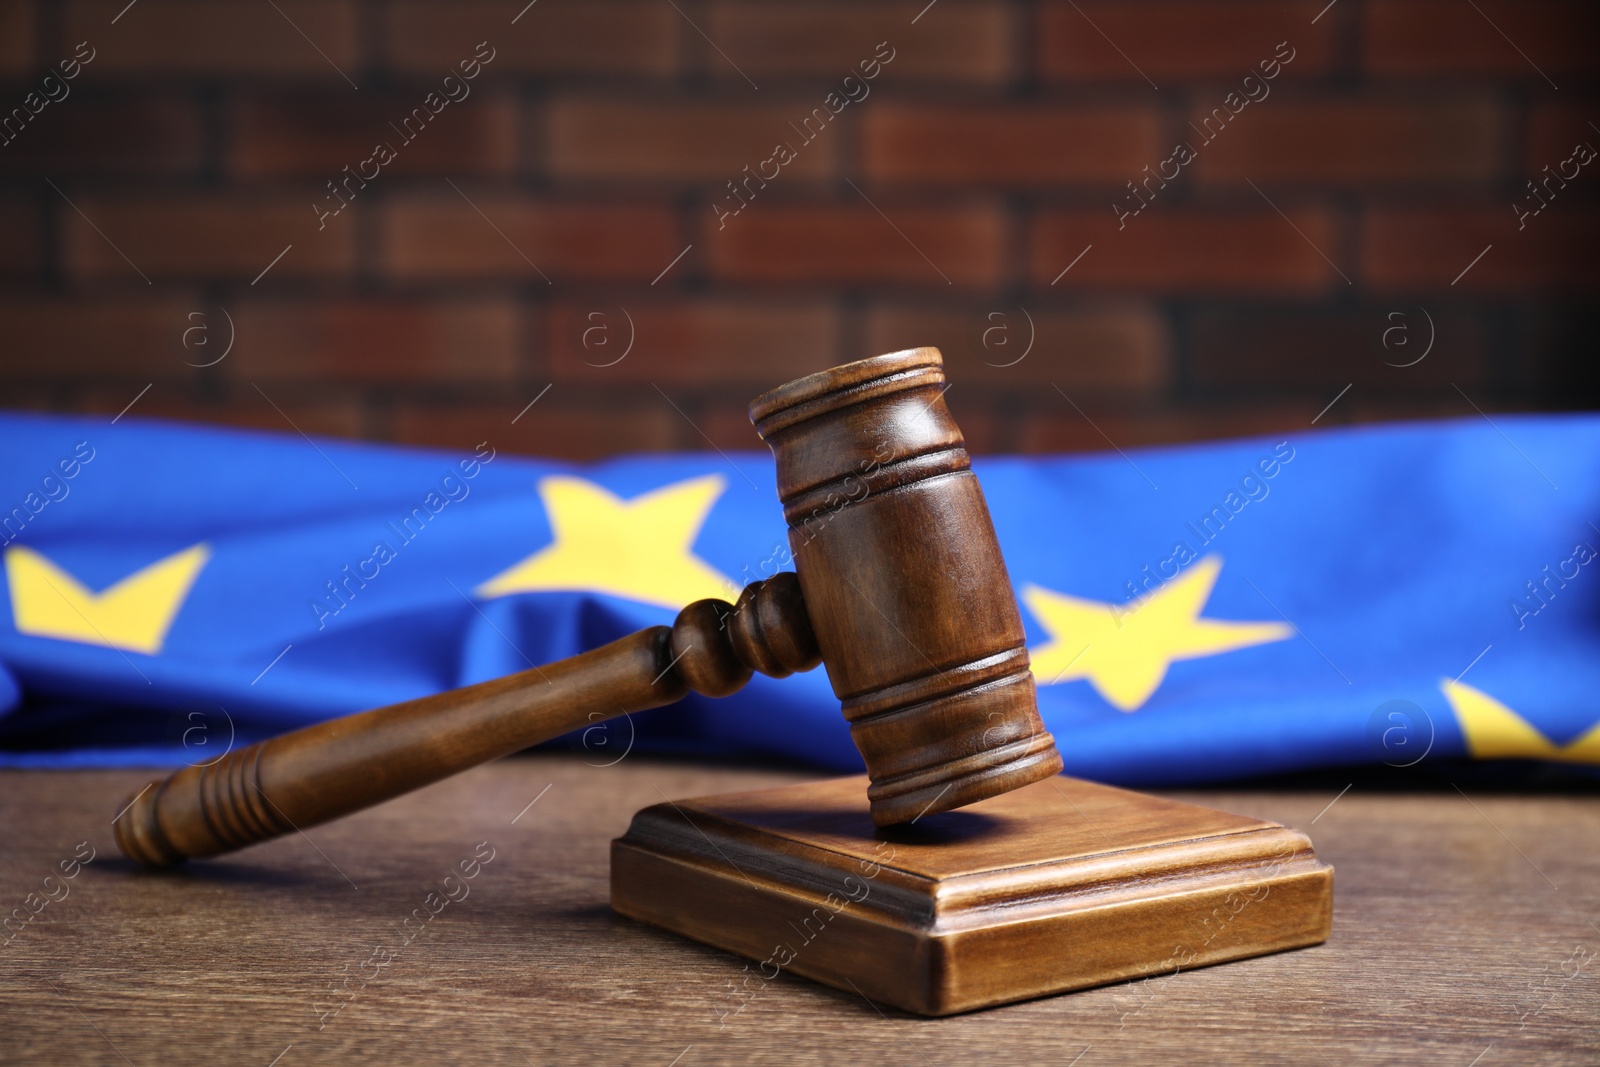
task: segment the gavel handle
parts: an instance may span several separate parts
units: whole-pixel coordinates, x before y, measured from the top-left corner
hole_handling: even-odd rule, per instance
[[[701,600],[683,609],[672,627],[654,626],[574,658],[478,684],[317,724],[234,751],[211,763],[185,768],[135,794],[113,824],[117,845],[126,856],[149,866],[169,866],[190,858],[218,854],[343,816],[585,725],[676,701],[692,690],[711,696],[727,695],[745,685],[755,669],[778,678],[821,662],[796,579],[787,573],[746,587],[736,606],[720,600]]]

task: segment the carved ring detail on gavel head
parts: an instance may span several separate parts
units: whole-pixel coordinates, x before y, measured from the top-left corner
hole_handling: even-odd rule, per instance
[[[1022,625],[986,504],[942,395],[944,378],[939,351],[924,347],[865,360],[799,379],[754,400],[750,417],[773,451],[796,571],[749,585],[735,603],[703,599],[684,608],[672,627],[652,627],[575,657],[529,671],[311,726],[232,752],[212,763],[187,767],[131,797],[112,826],[124,855],[160,867],[229,850],[339,817],[596,721],[676,701],[692,690],[711,697],[735,693],[757,671],[779,678],[823,663],[871,778],[868,793],[873,821],[881,827],[971,803],[1058,773],[1062,762],[1039,717]]]
[[[757,398],[750,406],[751,420],[774,454],[796,572],[822,660],[869,772],[872,817],[879,826],[909,821],[928,813],[958,807],[1058,773],[1063,764],[1039,717],[1021,620],[983,495],[958,430],[943,401],[944,373],[938,349],[919,348],[869,359],[802,378]]]

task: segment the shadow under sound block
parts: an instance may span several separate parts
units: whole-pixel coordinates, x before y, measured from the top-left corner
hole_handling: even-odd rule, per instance
[[[1307,836],[1282,825],[1058,775],[963,808],[880,830],[872,824],[864,776],[664,803],[637,812],[627,833],[612,844],[611,904],[623,914],[760,962],[749,982],[791,972],[923,1015],[944,1015],[1113,982],[1183,970],[1324,942],[1331,929],[1333,868],[1319,861]]]

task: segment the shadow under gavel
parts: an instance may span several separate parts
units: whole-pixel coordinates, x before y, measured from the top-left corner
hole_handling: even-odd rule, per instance
[[[573,658],[472,686],[313,725],[230,753],[211,765],[184,768],[133,797],[114,825],[117,844],[127,857],[154,867],[221,853],[354,812],[596,721],[673,702],[692,691],[716,698],[734,693],[757,671],[779,678],[823,663],[867,768],[872,819],[881,827],[971,803],[1058,773],[1062,762],[1039,717],[1023,628],[989,514],[958,429],[943,402],[944,371],[938,349],[919,348],[863,360],[796,380],[752,401],[749,416],[773,452],[796,571],[749,585],[735,603],[704,599],[685,607],[671,627],[655,626]]]

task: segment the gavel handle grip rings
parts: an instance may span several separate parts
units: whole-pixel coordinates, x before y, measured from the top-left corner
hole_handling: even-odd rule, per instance
[[[114,823],[115,840],[124,855],[147,866],[172,866],[188,858],[216,855],[352,813],[567,732],[627,713],[669,704],[694,691],[711,697],[732,694],[758,671],[778,678],[815,667],[821,660],[795,574],[784,573],[746,587],[735,606],[721,600],[700,600],[683,609],[671,627],[654,626],[573,658],[468,687],[320,723],[234,751],[209,764],[185,768],[135,794]]]

